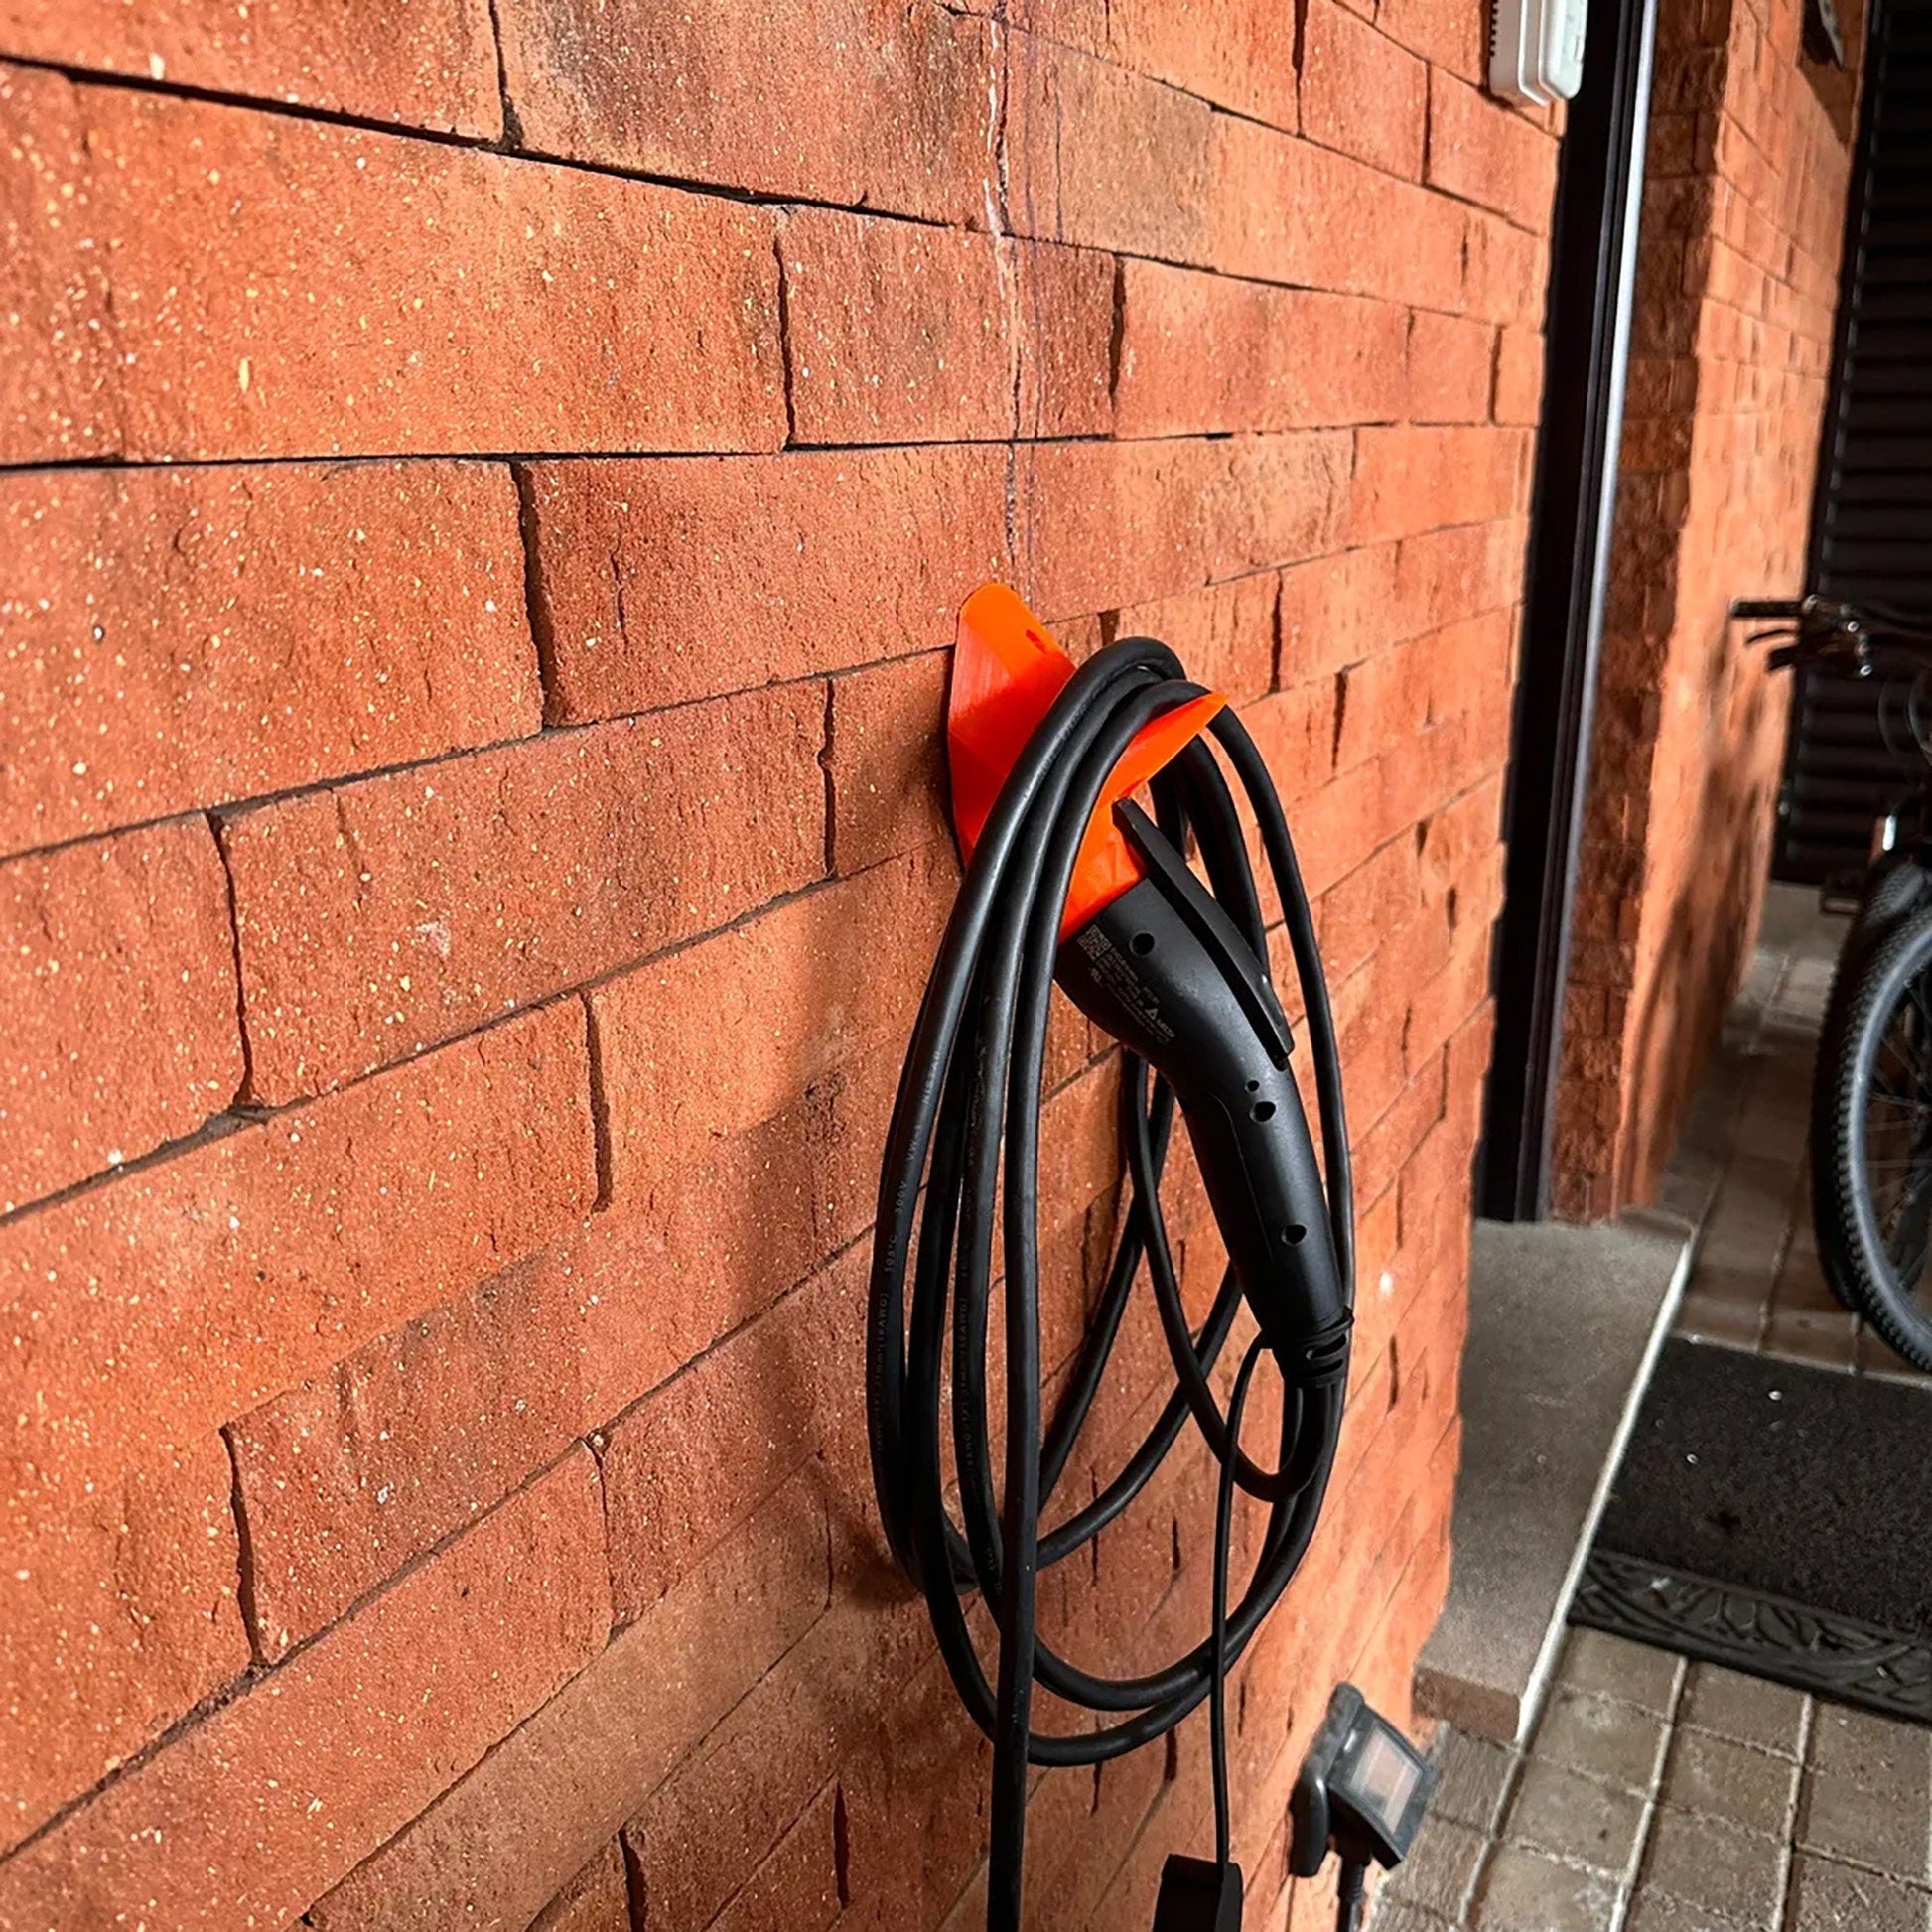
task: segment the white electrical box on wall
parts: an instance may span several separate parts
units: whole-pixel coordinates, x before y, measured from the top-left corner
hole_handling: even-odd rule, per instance
[[[1574,97],[1581,83],[1587,0],[1492,0],[1489,80],[1491,90],[1504,98],[1541,104]]]

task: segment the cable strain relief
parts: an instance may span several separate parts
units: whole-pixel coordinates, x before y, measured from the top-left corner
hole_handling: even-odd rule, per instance
[[[1352,1312],[1345,1312],[1333,1322],[1299,1341],[1279,1358],[1281,1373],[1290,1386],[1308,1389],[1328,1388],[1345,1382],[1348,1372],[1353,1321]]]

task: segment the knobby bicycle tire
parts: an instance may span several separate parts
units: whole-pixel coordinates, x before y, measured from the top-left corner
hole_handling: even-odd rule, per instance
[[[1932,905],[1908,912],[1868,949],[1846,993],[1841,1038],[1818,1071],[1824,1145],[1813,1144],[1817,1243],[1825,1273],[1897,1353],[1922,1368],[1932,1369],[1932,1308],[1918,1302],[1915,1292],[1925,1272],[1924,1241],[1932,1218]],[[1898,1225],[1889,1238],[1881,1224],[1877,1194],[1885,1173],[1871,1145],[1871,1108],[1900,1106],[1910,1145],[1905,1157],[1904,1201]],[[1922,1064],[1907,1069],[1913,1090],[1897,1098],[1879,1076],[1879,1060],[1898,1021],[1923,1030]]]
[[[1830,1215],[1831,1164],[1829,1154],[1836,1131],[1836,1098],[1832,1067],[1842,1055],[1850,995],[1874,950],[1905,916],[1932,897],[1932,876],[1912,858],[1903,856],[1869,873],[1860,904],[1838,954],[1820,1028],[1810,1105],[1809,1142],[1810,1185],[1814,1226],[1823,1229]],[[1834,1296],[1848,1311],[1859,1311],[1855,1294],[1827,1261],[1823,1272]]]

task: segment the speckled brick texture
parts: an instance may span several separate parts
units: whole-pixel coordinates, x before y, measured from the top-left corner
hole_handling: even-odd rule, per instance
[[[924,975],[957,883],[936,738],[957,606],[985,578],[1012,580],[1077,654],[1151,630],[1243,707],[1290,806],[1335,988],[1356,1143],[1363,1288],[1350,1419],[1310,1566],[1241,1668],[1232,1730],[1251,1925],[1309,1932],[1332,1902],[1286,1879],[1285,1798],[1330,1683],[1347,1674],[1395,1716],[1447,1585],[1472,1150],[1490,1038],[1488,968],[1560,118],[1487,100],[1476,7],[1248,0],[455,0],[0,8],[0,1932],[142,1923],[154,1929],[966,1932],[983,1900],[986,1754],[875,1527],[864,1428],[865,1291],[880,1143]],[[1160,1749],[1038,1784],[1030,1925],[1145,1924],[1164,1852],[1208,1840],[1204,1722]],[[1190,1449],[1041,1605],[1072,1655],[1153,1661],[1194,1644],[1207,1617],[1212,1489]],[[1043,1350],[1062,1373],[1116,1227],[1118,1059],[1064,1004],[1050,1026],[1042,1183]],[[1102,1486],[1142,1435],[1171,1375],[1151,1301],[1136,1298],[1073,1488]],[[1198,1304],[1218,1269],[1198,1179],[1173,1176],[1184,1295]]]
[[[1654,1194],[1750,953],[1767,864],[1789,690],[1724,615],[1732,597],[1792,595],[1802,587],[1819,428],[1826,392],[1849,171],[1845,79],[1800,55],[1800,0],[1722,0],[1661,11],[1632,348],[1589,793],[1587,802],[1555,1136],[1555,1193],[1560,1212],[1592,1219]]]

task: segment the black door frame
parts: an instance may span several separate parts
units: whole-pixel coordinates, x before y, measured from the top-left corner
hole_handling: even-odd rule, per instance
[[[1520,659],[1504,806],[1505,892],[1491,968],[1498,1018],[1475,1184],[1478,1213],[1501,1220],[1534,1220],[1548,1214],[1555,1099],[1620,442],[1655,33],[1656,0],[1590,0],[1584,82],[1569,110],[1555,199],[1542,416],[1535,462]]]

